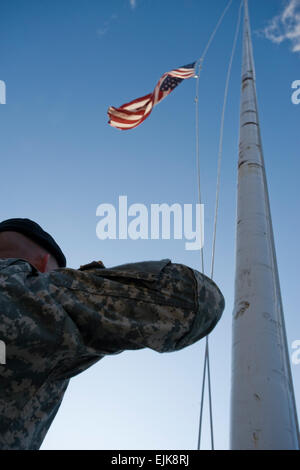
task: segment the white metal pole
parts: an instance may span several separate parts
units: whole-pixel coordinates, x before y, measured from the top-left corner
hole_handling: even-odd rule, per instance
[[[235,301],[233,317],[232,374],[231,409],[231,449],[273,450],[278,449],[299,449],[299,434],[296,409],[288,353],[274,243],[258,116],[254,66],[248,8],[248,1],[244,0],[245,11],[244,28],[239,153],[236,258]]]

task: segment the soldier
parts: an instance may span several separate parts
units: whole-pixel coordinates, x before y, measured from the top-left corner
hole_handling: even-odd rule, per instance
[[[48,430],[59,408],[70,379],[107,355],[118,354],[125,350],[135,350],[147,347],[158,352],[177,351],[194,343],[210,333],[219,320],[224,309],[224,298],[214,282],[199,272],[181,264],[174,264],[169,260],[139,262],[106,269],[101,262],[94,262],[76,269],[66,268],[66,259],[55,240],[36,223],[28,219],[10,219],[0,223],[0,339],[6,343],[6,364],[0,365],[1,386],[0,391],[0,449],[39,449]]]

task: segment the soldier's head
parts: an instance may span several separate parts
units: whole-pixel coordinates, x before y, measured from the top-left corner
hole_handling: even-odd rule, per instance
[[[26,260],[41,272],[47,272],[57,268],[66,266],[66,259],[60,248],[52,237],[46,232],[36,223],[28,219],[9,219],[0,223],[0,259],[15,258],[20,258]]]

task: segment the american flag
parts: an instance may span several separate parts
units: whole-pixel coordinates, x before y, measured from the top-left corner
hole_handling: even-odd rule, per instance
[[[195,66],[196,62],[195,62],[166,73],[159,80],[153,92],[140,98],[136,99],[117,108],[111,106],[108,110],[109,120],[109,124],[113,127],[124,130],[135,128],[145,120],[150,114],[154,106],[160,102],[168,95],[185,79],[195,76]]]

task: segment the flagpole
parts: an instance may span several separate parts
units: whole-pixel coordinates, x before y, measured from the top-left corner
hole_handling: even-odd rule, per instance
[[[284,321],[269,201],[259,124],[254,65],[248,7],[248,0],[244,0],[244,24],[243,53],[238,176],[235,300],[233,316],[231,415],[231,449],[238,450],[252,449],[256,450],[299,449],[299,431]]]

